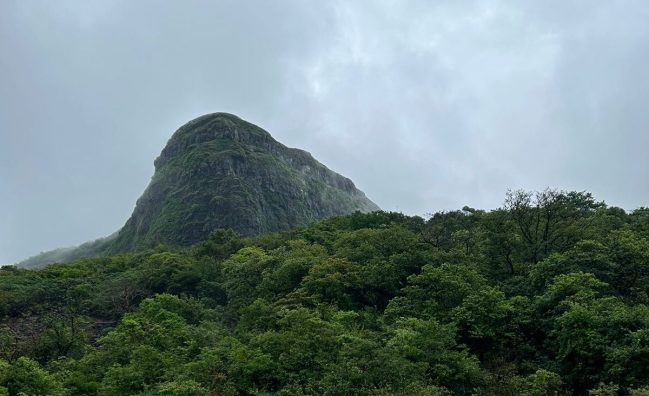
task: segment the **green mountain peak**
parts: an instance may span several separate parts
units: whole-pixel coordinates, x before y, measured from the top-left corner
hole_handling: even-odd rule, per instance
[[[215,229],[229,228],[243,235],[255,235],[267,232],[284,231],[296,226],[306,225],[327,217],[346,214],[356,211],[367,212],[379,209],[351,180],[332,171],[316,160],[306,151],[287,147],[275,140],[267,131],[234,115],[226,113],[214,113],[199,117],[185,124],[175,132],[154,163],[155,171],[150,183],[138,201],[130,218],[119,232],[108,238],[84,245],[82,251],[76,249],[58,250],[56,256],[46,253],[23,262],[30,266],[39,266],[54,261],[64,261],[82,256],[102,255],[136,250],[153,246],[160,243],[177,246],[187,246],[205,239]]]
[[[176,245],[189,245],[205,239],[213,229],[230,228],[243,235],[254,235],[266,232],[284,231],[295,226],[305,225],[329,216],[347,214],[357,210],[365,212],[380,209],[356,188],[351,180],[331,171],[303,150],[289,148],[278,142],[262,128],[227,113],[214,113],[199,117],[185,124],[175,132],[155,162],[155,173],[150,184],[138,202],[132,215],[118,235],[111,251],[126,251],[161,243]]]

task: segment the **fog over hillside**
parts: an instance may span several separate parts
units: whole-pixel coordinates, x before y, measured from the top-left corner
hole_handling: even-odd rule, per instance
[[[281,2],[109,0],[40,2],[11,0],[0,2],[0,262],[13,262],[43,251],[104,237],[123,225],[153,173],[153,160],[174,129],[198,115],[220,111],[231,112],[268,130],[282,143],[309,151],[325,165],[349,177],[382,208],[417,215],[468,205],[487,209],[501,206],[503,191],[509,188],[587,190],[608,203],[630,209],[645,205],[649,196],[649,133],[649,67],[649,3],[644,1],[591,2],[550,0],[541,2],[495,1],[285,1]]]

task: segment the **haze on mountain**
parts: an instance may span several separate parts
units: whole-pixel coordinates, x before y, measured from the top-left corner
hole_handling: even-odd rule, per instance
[[[149,185],[137,202],[134,212],[122,228],[108,237],[73,248],[63,248],[43,253],[18,263],[19,267],[38,268],[54,262],[65,262],[84,257],[103,256],[152,248],[159,244],[171,246],[190,246],[206,239],[216,229],[229,229],[245,236],[284,231],[300,226],[305,226],[331,216],[380,210],[352,181],[328,169],[305,151],[287,147],[278,142],[266,131],[233,115],[225,113],[213,113],[191,120],[175,132],[155,162],[156,170]]]
[[[586,2],[553,0],[540,2],[500,1],[307,1],[257,2],[192,0],[179,2],[109,0],[44,2],[9,0],[0,3],[0,263],[15,262],[37,252],[76,244],[107,235],[121,227],[153,173],[152,164],[173,128],[202,114],[224,110],[264,127],[285,145],[306,149],[326,165],[351,178],[384,209],[421,215],[443,209],[499,207],[506,188],[587,190],[608,203],[630,210],[645,204],[649,191],[649,159],[646,155],[649,93],[649,3],[645,1]]]

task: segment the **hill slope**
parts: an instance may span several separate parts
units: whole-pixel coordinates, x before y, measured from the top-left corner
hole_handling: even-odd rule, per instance
[[[332,171],[317,161],[306,151],[287,147],[273,139],[269,133],[259,127],[228,113],[215,113],[202,116],[187,123],[176,131],[155,161],[155,172],[149,185],[137,202],[134,212],[116,236],[85,247],[84,257],[132,251],[161,243],[180,246],[187,246],[203,240],[215,229],[229,228],[243,235],[255,235],[266,232],[284,231],[296,226],[306,225],[326,217],[351,213],[355,211],[367,212],[379,209],[351,180]],[[76,249],[48,252],[29,259],[19,265],[34,267],[81,257]]]
[[[589,193],[548,191],[538,192],[509,192],[502,208],[490,211],[469,208],[434,213],[428,220],[380,211],[333,217],[293,231],[243,238],[229,231],[218,231],[190,248],[168,248],[163,245],[141,251],[50,266],[40,271],[0,268],[0,395],[273,395],[442,396],[497,395],[560,396],[613,395],[636,396],[649,395],[649,208],[641,208],[629,213],[595,200]]]
[[[365,212],[380,209],[348,179],[330,170],[313,158],[308,152],[287,147],[274,140],[268,132],[233,115],[222,113],[216,113],[200,117],[186,124],[175,133],[155,162],[156,171],[150,184],[140,199],[131,217],[120,232],[111,251],[126,251],[159,243],[178,245],[189,245],[205,239],[213,229],[230,228],[243,235],[249,235],[286,230],[299,225],[304,225],[326,217],[350,213],[357,210]]]

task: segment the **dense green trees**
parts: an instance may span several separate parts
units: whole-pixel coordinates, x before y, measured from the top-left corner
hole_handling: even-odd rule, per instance
[[[649,388],[649,212],[644,207],[630,213],[596,202],[590,194],[547,190],[539,193],[509,192],[503,208],[487,212],[466,207],[459,211],[436,213],[427,220],[395,213],[376,212],[332,218],[306,228],[246,239],[226,230],[215,231],[207,240],[185,250],[159,246],[150,251],[75,262],[34,271],[0,268],[0,395],[247,395],[279,394],[284,395],[644,395]]]

